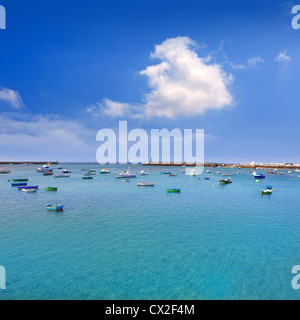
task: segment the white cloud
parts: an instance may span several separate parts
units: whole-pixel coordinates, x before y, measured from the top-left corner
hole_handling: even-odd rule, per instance
[[[114,102],[109,99],[105,99],[102,103],[89,107],[88,111],[94,113],[99,111],[111,116],[116,116],[149,117],[147,118],[162,116],[173,118],[180,116],[190,117],[204,113],[209,110],[217,110],[233,104],[233,98],[228,89],[228,85],[232,82],[233,78],[231,74],[227,74],[219,64],[215,63],[209,64],[209,59],[199,57],[195,51],[196,43],[188,37],[169,38],[161,44],[155,46],[155,51],[151,54],[151,58],[162,60],[159,64],[149,66],[139,74],[148,77],[150,92],[144,95],[144,99],[143,103],[135,105],[126,103]]]
[[[287,50],[280,52],[278,56],[275,59],[276,62],[280,63],[284,63],[289,62],[291,61],[291,57],[287,54]]]
[[[263,59],[259,56],[254,57],[250,57],[246,63],[242,64],[237,64],[230,61],[229,60],[225,54],[224,53],[225,63],[228,64],[233,70],[237,71],[244,70],[248,70],[251,68],[257,67],[260,63],[261,64],[265,63],[264,59]]]
[[[24,104],[20,95],[19,92],[15,91],[11,89],[5,88],[0,88],[0,100],[2,100],[12,105],[12,107],[17,108],[15,109],[20,109],[24,107]]]
[[[254,67],[261,63],[262,63],[266,62],[259,56],[255,57],[252,57],[248,59],[248,64],[250,67]]]
[[[95,105],[91,105],[87,110],[87,111],[95,116],[100,116],[102,113],[111,117],[121,117],[128,113],[130,109],[130,105],[126,103],[123,103],[115,102],[111,100],[106,98],[100,103],[96,103]]]
[[[91,146],[85,141],[90,138],[93,142],[95,133],[90,131],[76,122],[63,120],[55,116],[34,116],[29,119],[27,115],[21,115],[26,120],[14,119],[5,115],[0,117],[0,143],[1,155],[10,158],[14,157],[19,160],[23,155],[27,157],[37,157],[33,160],[56,159],[61,160],[63,159],[72,160],[73,156],[76,160],[84,158],[88,154],[90,159],[95,153],[96,148]]]

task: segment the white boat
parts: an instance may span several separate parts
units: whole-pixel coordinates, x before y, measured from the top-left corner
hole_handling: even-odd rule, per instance
[[[211,173],[211,171],[209,170],[206,171],[207,173]]]
[[[102,169],[100,172],[100,174],[109,174],[112,172],[110,170],[106,169]]]
[[[37,189],[32,189],[34,188],[30,189],[22,189],[22,192],[27,193],[33,193],[37,192]]]
[[[46,172],[51,172],[54,170],[50,168],[50,164],[46,164],[48,165],[45,165],[41,168],[36,169],[37,172],[43,172],[41,173]]]
[[[190,172],[190,176],[191,176],[193,177],[197,175],[195,169],[192,169]]]
[[[128,170],[124,172],[120,173],[115,176],[118,178],[136,178],[136,175],[131,173],[130,170],[130,168],[128,168]]]
[[[3,168],[0,169],[0,174],[9,174],[11,171]]]
[[[296,173],[300,173],[300,169],[296,169],[295,171]]]
[[[144,171],[141,171],[140,174],[141,176],[145,176],[149,175],[149,173]]]

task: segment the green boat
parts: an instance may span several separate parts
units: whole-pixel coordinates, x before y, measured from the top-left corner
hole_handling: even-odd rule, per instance
[[[228,179],[222,179],[224,180],[220,180],[219,183],[221,185],[233,184],[232,183],[232,181]]]
[[[56,191],[59,189],[56,187],[45,187],[45,191]]]
[[[91,180],[94,178],[90,176],[86,176],[81,179],[86,180]]]
[[[20,178],[18,179],[14,179],[11,181],[16,182],[26,182],[29,180],[24,178]]]
[[[179,189],[167,189],[167,193],[181,193],[181,190]]]

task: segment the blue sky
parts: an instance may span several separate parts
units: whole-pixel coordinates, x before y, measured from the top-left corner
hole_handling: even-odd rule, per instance
[[[84,1],[35,1],[0,0],[7,12],[7,29],[0,32],[0,160],[34,160],[95,161],[97,147],[96,132],[103,128],[117,128],[119,120],[128,120],[129,128],[142,128],[148,130],[156,128],[205,129],[207,135],[205,147],[205,160],[225,162],[279,162],[288,161],[300,163],[300,150],[298,139],[300,92],[299,88],[300,54],[300,30],[293,30],[291,26],[293,1],[266,0],[246,2],[236,1],[172,0]],[[157,71],[158,66],[167,70],[162,79]],[[174,50],[175,56],[169,57]]]

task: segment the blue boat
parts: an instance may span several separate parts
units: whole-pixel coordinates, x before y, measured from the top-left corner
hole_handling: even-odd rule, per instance
[[[26,189],[38,189],[38,186],[25,186],[21,187],[18,187],[19,190]]]
[[[63,211],[63,205],[55,205],[49,204],[46,206],[47,210],[54,211]]]
[[[166,175],[173,174],[171,172],[161,172],[162,175]]]
[[[14,187],[19,187],[23,186],[23,187],[28,185],[26,184],[28,183],[12,183],[11,186]]]
[[[265,176],[262,174],[257,174],[252,176],[256,179],[265,179]]]

